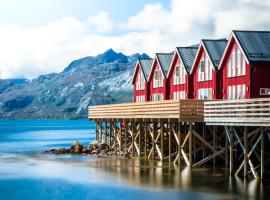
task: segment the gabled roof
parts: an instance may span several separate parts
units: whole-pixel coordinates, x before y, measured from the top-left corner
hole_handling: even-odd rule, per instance
[[[192,45],[194,46],[184,47],[177,47],[176,49],[179,55],[188,74],[189,74],[192,67],[193,62],[196,56],[198,48],[198,45]]]
[[[213,66],[217,69],[221,60],[222,57],[228,41],[227,39],[211,40],[207,40],[203,39],[202,42],[207,52],[209,57],[212,62]]]
[[[240,30],[235,30],[231,32],[235,37],[242,49],[247,59],[251,62],[270,62],[270,31],[248,31],[244,30],[238,31]]]
[[[136,64],[136,66],[140,65],[139,66],[141,67],[144,77],[144,78],[147,83],[150,73],[153,62],[153,59],[149,58],[144,58],[146,59],[139,58]],[[134,80],[135,76],[134,78],[137,69],[136,69],[137,67],[134,70],[133,78],[132,81],[133,84]]]
[[[197,58],[198,60],[199,53],[201,48],[204,48],[206,53],[210,59],[211,62],[213,67],[216,69],[218,68],[220,62],[223,55],[225,49],[227,45],[228,41],[227,39],[216,39],[218,40],[210,39],[202,39],[200,44],[195,58],[190,71],[191,74],[194,69],[195,65]]]
[[[142,69],[142,71],[144,75],[146,81],[148,81],[148,78],[150,74],[151,68],[153,63],[153,59],[149,58],[150,59],[139,59],[138,62],[139,62]]]
[[[173,52],[171,53],[156,53],[156,58],[160,66],[163,73],[164,77],[167,77],[167,75],[169,71],[170,67],[173,57],[174,53]]]

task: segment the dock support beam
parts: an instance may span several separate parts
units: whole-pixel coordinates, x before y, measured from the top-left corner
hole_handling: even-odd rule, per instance
[[[243,150],[244,156],[244,175],[245,179],[247,177],[248,163],[248,150],[247,135],[247,127],[244,127],[244,152]]]
[[[192,144],[193,140],[192,142],[193,137],[192,128],[192,123],[190,123],[189,126],[189,167],[192,167],[192,163],[193,165],[192,160],[192,154],[193,152],[192,153],[193,147],[192,149]]]
[[[263,180],[264,176],[264,145],[265,147],[264,143],[265,144],[264,140],[265,136],[263,128],[261,126],[261,180]]]

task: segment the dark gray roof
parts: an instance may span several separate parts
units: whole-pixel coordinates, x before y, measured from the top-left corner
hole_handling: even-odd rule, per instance
[[[237,40],[240,44],[247,58],[250,62],[258,62],[262,61],[266,62],[270,62],[270,32],[268,31],[236,31],[234,30],[233,32]]]
[[[149,59],[151,58],[147,59],[138,59],[140,65],[142,69],[142,71],[144,75],[146,81],[148,81],[149,76],[153,62],[153,59]]]
[[[173,57],[174,53],[173,52],[171,53],[156,53],[156,58],[157,56],[158,61],[160,64],[160,66],[163,72],[165,77],[166,77],[170,67]]]
[[[227,39],[223,39],[213,40],[203,39],[202,41],[211,60],[215,68],[218,68],[218,66],[222,57],[228,41]]]
[[[194,46],[184,47],[178,47],[176,48],[180,56],[185,68],[188,73],[190,73],[191,67],[192,69],[193,62],[196,56],[198,48],[198,45],[192,45]]]

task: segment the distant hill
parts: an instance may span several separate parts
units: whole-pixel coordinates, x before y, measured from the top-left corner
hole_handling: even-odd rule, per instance
[[[135,54],[128,56],[121,53],[117,53],[111,49],[95,57],[91,56],[72,61],[61,73],[54,73],[40,76],[32,80],[17,79],[11,80],[0,80],[0,119],[70,119],[87,118],[87,105],[95,105],[115,103],[126,102],[132,101],[132,90],[131,79],[137,58],[150,58],[145,54]]]

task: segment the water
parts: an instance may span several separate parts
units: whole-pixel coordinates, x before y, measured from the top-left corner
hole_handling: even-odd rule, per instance
[[[11,199],[57,199],[61,200],[74,199],[113,199],[168,199],[172,200],[176,199],[180,200],[199,199],[207,200],[222,199],[262,199],[267,196],[269,184],[261,185],[259,181],[254,181],[245,182],[239,179],[231,178],[225,176],[223,171],[202,168],[192,170],[192,174],[187,168],[180,170],[174,167],[170,167],[159,162],[146,161],[143,159],[99,159],[94,156],[72,155],[50,155],[43,153],[45,150],[62,147],[69,147],[71,143],[77,140],[86,145],[95,138],[94,124],[83,120],[76,121],[50,120],[33,121],[27,120],[23,121],[0,121],[0,200]]]

